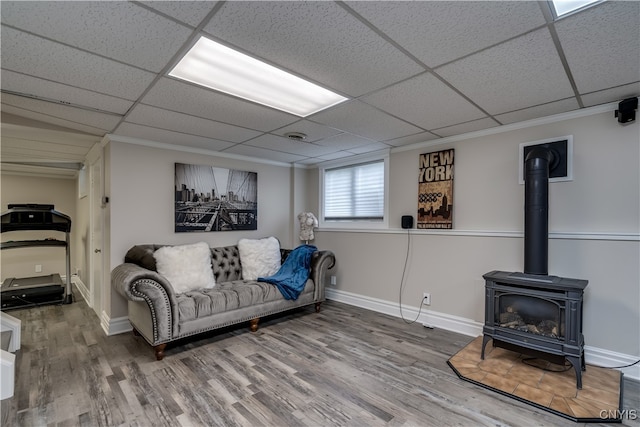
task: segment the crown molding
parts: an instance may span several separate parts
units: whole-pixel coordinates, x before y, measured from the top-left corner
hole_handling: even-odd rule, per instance
[[[111,134],[106,134],[102,142],[103,146],[111,141],[162,149],[184,152],[238,160],[254,163],[265,164],[290,168],[293,165],[290,163],[282,162],[234,154],[221,152],[194,147],[181,146],[165,143],[142,139]]]
[[[427,147],[431,147],[475,138],[499,134],[516,130],[524,129],[558,122],[578,118],[590,116],[612,111],[617,108],[618,103],[614,102],[581,109],[544,117],[514,123],[467,133],[408,145],[400,147],[395,147],[391,149],[391,153],[403,152]]]

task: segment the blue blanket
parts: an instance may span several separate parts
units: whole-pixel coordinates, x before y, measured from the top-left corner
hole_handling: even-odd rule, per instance
[[[285,260],[278,272],[271,276],[265,277],[259,277],[257,281],[270,283],[276,286],[280,291],[286,300],[296,300],[304,288],[305,284],[309,277],[311,256],[318,248],[312,245],[301,245],[292,250]]]

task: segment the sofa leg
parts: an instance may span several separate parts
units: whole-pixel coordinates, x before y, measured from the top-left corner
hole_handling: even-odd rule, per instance
[[[154,346],[154,347],[156,359],[159,361],[163,359],[164,357],[164,351],[167,345],[168,344],[164,343]]]
[[[250,328],[251,332],[257,332],[258,328],[258,323],[260,319],[259,318],[255,318],[250,320]]]
[[[320,312],[321,308],[321,306],[322,302],[316,302],[315,305],[315,312],[318,313]]]

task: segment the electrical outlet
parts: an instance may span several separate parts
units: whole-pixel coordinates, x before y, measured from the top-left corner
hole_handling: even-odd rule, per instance
[[[423,303],[426,305],[431,305],[431,297],[430,293],[424,292],[423,295]]]
[[[42,265],[38,264],[36,265],[35,266],[35,272],[37,273],[41,273],[42,271]]]
[[[332,286],[336,286],[337,282],[337,279],[335,275],[331,275],[333,276],[330,276],[330,282]]]

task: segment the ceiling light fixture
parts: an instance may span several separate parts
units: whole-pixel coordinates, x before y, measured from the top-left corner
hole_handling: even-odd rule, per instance
[[[346,98],[303,79],[218,43],[202,36],[169,73],[171,76],[261,104],[303,117],[307,116],[345,101]]]
[[[605,0],[551,0],[549,2],[555,18],[558,18],[584,8],[592,6]]]

